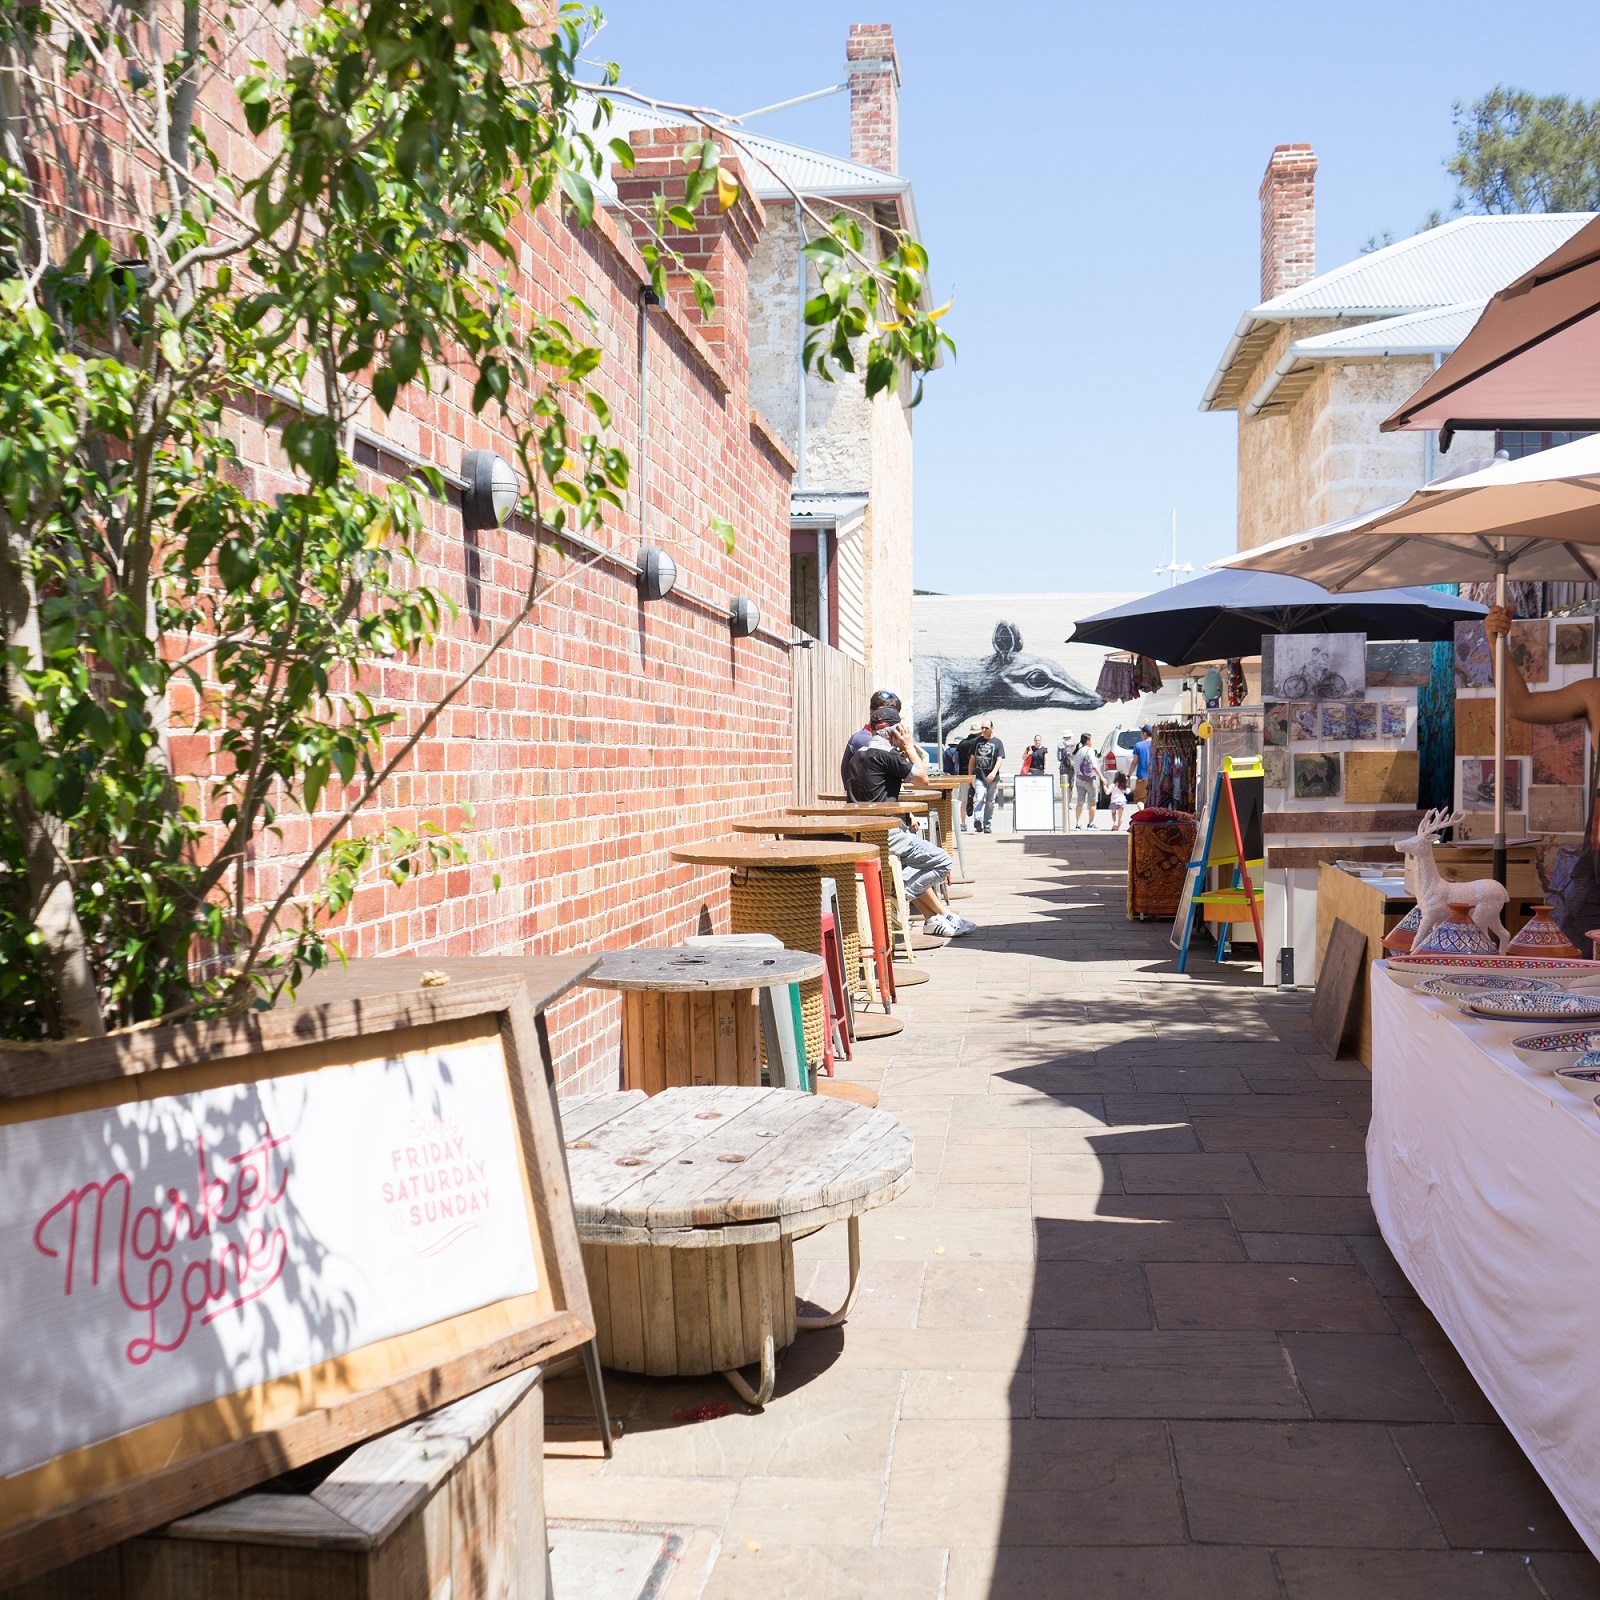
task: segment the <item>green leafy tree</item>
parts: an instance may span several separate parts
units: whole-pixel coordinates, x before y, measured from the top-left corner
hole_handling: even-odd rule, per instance
[[[1525,90],[1497,86],[1472,104],[1452,107],[1457,149],[1445,164],[1458,185],[1457,208],[1486,213],[1573,212],[1600,209],[1600,102],[1563,95],[1537,96]]]
[[[45,0],[0,9],[0,922],[0,1037],[65,1036],[266,1004],[329,956],[328,927],[374,873],[405,879],[466,853],[445,827],[362,829],[362,814],[447,707],[553,592],[536,555],[522,603],[467,672],[408,722],[374,693],[375,661],[427,658],[449,606],[417,578],[416,548],[442,484],[434,473],[373,488],[354,463],[360,416],[459,381],[521,465],[524,515],[550,534],[596,527],[621,508],[629,470],[593,376],[604,358],[589,308],[573,298],[559,315],[535,315],[509,288],[519,218],[556,205],[585,226],[607,164],[631,155],[604,133],[615,69],[589,85],[577,73],[599,13],[567,4],[536,30],[513,0],[372,0],[365,5],[153,6]],[[930,368],[950,342],[925,302],[926,254],[908,237],[869,252],[860,217],[811,217],[822,288],[807,311],[818,368],[857,370],[874,393]],[[686,269],[670,243],[700,203],[734,204],[738,181],[720,162],[726,131],[707,118],[684,152],[689,194],[655,207],[646,255],[659,290]],[[241,414],[265,422],[280,443],[293,486],[282,494],[255,493],[234,443]],[[278,838],[292,815],[311,818],[309,845],[289,853]],[[271,893],[257,893],[256,856],[275,857]],[[712,309],[710,286],[689,274],[703,313]],[[263,40],[242,71],[238,38]]]

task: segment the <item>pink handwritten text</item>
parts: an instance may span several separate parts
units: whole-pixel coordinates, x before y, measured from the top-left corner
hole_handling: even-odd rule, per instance
[[[33,1231],[34,1246],[45,1256],[63,1261],[63,1295],[100,1285],[103,1270],[142,1329],[124,1348],[127,1361],[140,1366],[158,1353],[179,1350],[196,1325],[202,1326],[264,1294],[282,1277],[288,1252],[285,1230],[261,1215],[283,1198],[288,1184],[287,1135],[277,1138],[267,1126],[260,1142],[212,1167],[202,1138],[195,1141],[197,1180],[192,1200],[181,1188],[169,1186],[161,1203],[135,1206],[132,1179],[122,1172],[72,1188],[42,1214]]]

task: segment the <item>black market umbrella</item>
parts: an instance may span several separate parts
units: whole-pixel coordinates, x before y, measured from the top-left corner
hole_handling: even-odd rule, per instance
[[[1484,617],[1486,606],[1427,588],[1399,588],[1335,594],[1313,582],[1281,574],[1220,569],[1077,622],[1070,641],[1144,654],[1169,665],[1259,655],[1264,635],[1330,632],[1365,633],[1370,639],[1390,641],[1447,641],[1453,639],[1455,622]]]

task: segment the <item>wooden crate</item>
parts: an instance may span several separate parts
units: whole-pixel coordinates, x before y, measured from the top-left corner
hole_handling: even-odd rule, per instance
[[[9,1590],[0,1600],[435,1600],[447,1594],[451,1600],[547,1600],[547,1546],[543,1491],[543,1403],[541,1370],[535,1366],[360,1446],[315,1489],[302,1495],[252,1491]]]

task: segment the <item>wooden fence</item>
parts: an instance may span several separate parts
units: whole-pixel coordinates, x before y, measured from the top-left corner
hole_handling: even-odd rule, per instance
[[[837,791],[840,782],[839,765],[842,750],[851,733],[863,725],[871,692],[866,666],[836,650],[816,642],[809,648],[791,650],[794,745],[794,803],[813,804],[820,793]]]

